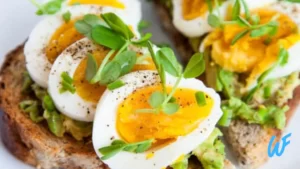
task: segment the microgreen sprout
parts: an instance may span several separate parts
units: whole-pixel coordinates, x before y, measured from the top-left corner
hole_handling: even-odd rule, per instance
[[[142,46],[146,44],[152,36],[149,32],[139,39],[134,39],[134,34],[130,29],[118,16],[113,13],[106,13],[101,15],[102,20],[98,16],[90,14],[84,16],[82,20],[78,20],[75,24],[75,27],[78,32],[84,35],[98,44],[106,47],[110,49],[108,53],[105,57],[97,70],[95,70],[96,63],[96,59],[91,56],[89,56],[87,64],[86,76],[86,80],[93,84],[98,83],[102,85],[107,85],[112,83],[118,79],[121,76],[131,71],[137,61],[137,53],[128,49],[129,44],[130,45]],[[111,58],[114,56],[113,60]]]
[[[140,109],[135,111],[138,113],[158,113],[162,112],[166,114],[171,115],[177,112],[180,107],[176,101],[173,96],[177,89],[180,82],[183,78],[194,78],[200,76],[204,72],[205,68],[205,64],[202,53],[197,53],[192,56],[187,66],[183,72],[182,66],[178,62],[174,53],[171,48],[161,48],[155,55],[152,43],[148,41],[148,49],[155,64],[159,74],[162,83],[161,83],[163,91],[157,91],[153,92],[149,98],[148,102],[152,109]],[[178,78],[177,79],[170,92],[171,93],[167,93],[166,87],[166,78],[165,74],[166,72]]]

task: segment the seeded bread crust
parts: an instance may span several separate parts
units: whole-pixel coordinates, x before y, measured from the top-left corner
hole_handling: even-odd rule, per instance
[[[226,128],[222,128],[226,141],[237,158],[240,167],[244,169],[255,169],[264,164],[268,159],[267,150],[270,139],[273,135],[277,136],[277,140],[281,137],[282,131],[276,129],[270,128],[263,128],[262,126],[255,124],[248,124],[247,122],[240,120],[235,120]],[[187,38],[182,35],[174,26],[172,22],[172,18],[168,10],[161,2],[161,0],[154,0],[156,10],[162,22],[162,26],[169,34],[171,38],[174,42],[179,53],[183,59],[186,64],[187,62],[194,52]],[[287,120],[287,124],[290,119],[294,113],[300,102],[300,85],[294,91],[294,97],[287,103],[291,109],[286,113]]]
[[[26,96],[21,94],[21,90],[23,77],[23,73],[25,70],[25,58],[23,54],[23,45],[18,47],[9,54],[8,54],[0,72],[0,107],[4,113],[1,124],[1,136],[5,145],[16,157],[25,162],[38,168],[49,169],[57,168],[88,169],[103,169],[107,168],[99,159],[94,151],[91,139],[90,137],[83,141],[77,141],[70,136],[66,136],[62,138],[59,138],[53,135],[48,129],[47,124],[36,124],[32,122],[28,116],[19,109],[19,102],[27,98],[31,98],[31,96]]]

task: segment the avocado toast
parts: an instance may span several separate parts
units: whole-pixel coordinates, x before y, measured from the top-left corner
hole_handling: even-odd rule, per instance
[[[223,116],[224,121],[220,120],[220,125],[226,127],[221,127],[227,142],[235,153],[241,167],[244,168],[257,168],[263,164],[268,160],[268,155],[267,150],[270,139],[273,136],[277,136],[278,140],[284,129],[284,127],[292,116],[299,104],[299,73],[296,71],[283,78],[270,82],[276,84],[280,83],[282,87],[272,90],[272,96],[267,97],[272,100],[263,99],[256,103],[256,109],[251,108],[249,109],[250,102],[243,103],[239,101],[238,105],[236,109],[230,109],[228,105],[233,105],[238,103],[234,101],[240,100],[242,96],[237,96],[239,99],[235,100],[232,96],[236,96],[230,92],[230,90],[239,90],[244,86],[235,82],[241,82],[244,77],[237,73],[229,78],[229,76],[223,75],[224,71],[221,71],[225,80],[222,84],[225,84],[225,89],[218,89],[216,85],[216,78],[221,74],[215,68],[219,66],[219,65],[215,63],[210,53],[211,47],[204,52],[205,47],[201,47],[206,59],[207,64],[206,75],[200,77],[205,80],[207,85],[213,87],[223,95],[224,104],[223,110],[225,114],[228,109],[230,116]],[[174,26],[173,14],[173,1],[156,0],[155,5],[164,27],[174,41],[180,54],[184,60],[189,58],[189,54],[200,50],[200,43],[203,42],[202,46],[205,46],[203,39],[205,39],[205,35],[198,37],[187,37]],[[273,125],[268,125],[269,121],[263,121],[253,120],[253,115],[260,113],[258,106],[279,106],[284,113],[274,113],[278,115],[281,114],[277,124],[281,123],[281,127],[278,128],[274,122]],[[260,86],[260,93],[258,90],[253,100],[261,99],[265,86]],[[274,90],[282,91],[283,97],[276,96]],[[288,2],[283,2],[282,6],[289,6]],[[284,108],[287,105],[289,109]]]

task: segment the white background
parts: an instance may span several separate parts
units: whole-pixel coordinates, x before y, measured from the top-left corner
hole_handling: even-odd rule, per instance
[[[29,2],[29,0],[1,0],[0,11],[0,65],[6,53],[13,49],[17,46],[25,41],[33,27],[41,18],[34,15],[35,9]],[[286,132],[288,133],[292,132],[291,140],[291,144],[287,147],[284,154],[280,157],[275,157],[270,160],[268,164],[261,168],[265,169],[295,169],[300,168],[299,164],[300,156],[297,151],[300,150],[300,138],[299,134],[300,122],[300,113],[298,109],[298,114],[296,113]],[[169,42],[169,41],[165,33],[160,29],[160,25],[154,8],[152,8],[152,5],[148,3],[143,1],[143,14],[144,19],[152,22],[152,27],[148,30],[153,33],[154,33],[153,40],[158,43],[163,42]],[[1,169],[30,169],[30,167],[17,160],[11,155],[7,151],[0,140],[0,163]]]

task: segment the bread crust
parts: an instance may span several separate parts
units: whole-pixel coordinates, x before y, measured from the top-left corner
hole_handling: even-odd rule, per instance
[[[23,77],[23,73],[25,70],[25,58],[23,52],[23,44],[7,55],[6,59],[0,72],[0,106],[3,110],[4,114],[2,121],[1,133],[4,144],[16,157],[25,162],[38,168],[50,169],[55,168],[90,169],[102,169],[107,168],[99,159],[94,151],[91,139],[90,137],[83,141],[77,141],[69,135],[62,138],[59,138],[53,135],[48,129],[47,124],[36,124],[32,122],[28,116],[19,109],[19,102],[30,97],[21,94],[22,81]]]
[[[234,153],[238,160],[239,166],[245,169],[253,169],[257,168],[266,162],[268,158],[267,150],[270,139],[273,135],[277,136],[277,140],[281,137],[282,131],[272,128],[264,128],[260,125],[254,124],[249,124],[242,120],[235,120],[226,128],[222,128],[226,142],[230,145],[231,149]],[[188,39],[181,34],[173,25],[171,16],[168,10],[159,0],[154,0],[157,12],[162,21],[163,28],[167,31],[174,42],[179,53],[182,57],[186,64],[189,59],[191,55],[192,57],[193,51],[191,46],[188,42]],[[294,95],[292,99],[287,103],[290,108],[288,112],[286,112],[287,124],[295,112],[299,104],[300,100],[300,85],[294,91]]]

